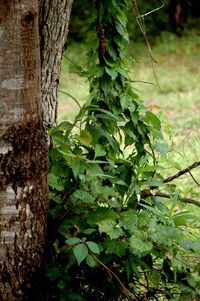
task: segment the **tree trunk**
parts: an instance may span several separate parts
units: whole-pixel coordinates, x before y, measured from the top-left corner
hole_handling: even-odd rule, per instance
[[[47,130],[51,125],[56,123],[57,115],[57,101],[59,82],[61,67],[62,58],[64,50],[64,46],[66,42],[68,31],[69,21],[72,4],[73,0],[41,0],[40,3],[40,26],[41,48],[42,79],[42,101],[44,117],[44,125]]]
[[[0,0],[0,7],[0,236],[0,300],[6,300],[10,301],[17,300],[41,300],[41,297],[34,297],[34,293],[38,288],[39,279],[38,275],[42,260],[42,256],[45,242],[45,233],[48,205],[48,195],[46,149],[46,139],[42,125],[41,94],[41,72],[38,15],[38,0]]]
[[[169,16],[171,25],[173,32],[178,33],[176,34],[181,35],[182,31],[184,30],[187,19],[187,0],[171,0],[169,4]]]

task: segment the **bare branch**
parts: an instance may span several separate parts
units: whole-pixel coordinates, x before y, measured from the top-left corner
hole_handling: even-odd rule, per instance
[[[170,199],[170,195],[168,194],[157,191],[156,192],[152,192],[148,190],[149,191],[147,191],[143,193],[142,194],[142,198],[147,198],[152,196],[156,196],[164,198],[166,198]],[[192,204],[196,206],[200,207],[200,202],[193,199],[181,197],[182,196],[178,196],[178,198],[181,202],[186,203]]]
[[[157,63],[153,56],[150,44],[146,33],[145,24],[144,18],[149,15],[161,9],[164,5],[164,3],[160,0],[160,1],[162,5],[159,7],[142,15],[140,15],[139,10],[137,6],[137,2],[138,1],[134,0],[133,10],[133,14],[135,10],[137,13],[136,20],[143,35],[150,55],[152,68],[155,80],[158,87],[161,90],[157,77],[155,69],[154,63]]]
[[[165,179],[164,182],[164,183],[168,183],[179,177],[184,174],[189,172],[193,169],[199,166],[200,165],[200,161],[198,161],[194,163],[188,167],[180,171],[176,174]]]
[[[132,83],[141,83],[148,84],[152,85],[157,86],[156,84],[151,82],[139,80],[131,80]]]
[[[148,12],[144,14],[139,16],[141,18],[145,17],[163,8],[164,6],[164,4],[161,0],[160,3],[161,1],[161,6],[160,6],[155,9]]]
[[[188,171],[191,177],[196,184],[200,187],[200,184],[199,183],[192,174],[190,170]]]

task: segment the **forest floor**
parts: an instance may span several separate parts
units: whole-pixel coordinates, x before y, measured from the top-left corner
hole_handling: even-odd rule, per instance
[[[138,82],[133,83],[133,87],[147,106],[153,107],[155,105],[161,107],[165,117],[165,121],[171,126],[171,138],[169,141],[172,148],[172,153],[168,156],[175,162],[168,174],[172,174],[196,161],[200,161],[200,33],[193,30],[180,37],[170,33],[163,33],[153,41],[152,46],[153,56],[157,63],[155,64],[156,76],[158,80],[160,88],[151,84]],[[71,73],[72,65],[69,59],[75,62],[83,67],[86,66],[86,60],[87,46],[73,42],[69,47],[66,54],[68,58],[64,58],[62,72],[60,90],[69,93],[83,104],[87,97],[88,93],[88,83],[86,83],[84,78],[80,78],[77,74]],[[131,60],[130,76],[133,81],[151,82],[156,83],[149,53],[147,47],[144,43],[135,42],[130,42],[128,49],[129,55],[135,60]],[[78,107],[74,101],[60,91],[59,96],[59,108],[58,113],[59,121],[66,120],[72,120],[78,112]],[[181,186],[183,196],[192,196],[199,197],[199,187],[193,188],[194,184],[189,176],[185,176],[178,182]],[[192,173],[200,183],[200,170],[198,169]]]

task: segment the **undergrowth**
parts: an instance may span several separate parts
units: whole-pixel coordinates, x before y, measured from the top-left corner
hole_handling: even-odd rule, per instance
[[[127,4],[125,0],[97,1],[97,17],[90,29],[98,34],[91,43],[91,49],[88,55],[87,69],[75,64],[74,69],[79,75],[87,78],[89,82],[89,95],[86,102],[83,106],[76,101],[80,110],[73,122],[65,121],[50,130],[50,135],[54,141],[49,153],[49,181],[51,196],[49,231],[49,247],[51,255],[46,267],[49,280],[49,300],[56,300],[161,300],[194,300],[200,296],[199,258],[200,240],[191,228],[191,223],[194,228],[198,218],[184,209],[183,203],[190,202],[198,206],[198,202],[181,197],[178,188],[172,183],[172,179],[162,177],[166,166],[165,161],[170,148],[164,141],[162,132],[163,114],[153,106],[148,110],[133,89],[127,66],[129,61],[124,48],[124,40],[128,40],[127,25]]]

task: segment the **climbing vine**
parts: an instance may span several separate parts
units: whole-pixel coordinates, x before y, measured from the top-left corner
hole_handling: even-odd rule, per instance
[[[198,264],[200,256],[200,242],[185,226],[186,219],[196,219],[184,210],[176,211],[177,205],[186,199],[180,197],[178,189],[162,176],[163,167],[158,159],[165,159],[169,148],[164,142],[161,127],[162,113],[148,110],[134,90],[129,76],[128,63],[124,44],[128,39],[126,11],[128,6],[126,0],[99,0],[96,5],[97,17],[92,26],[96,36],[91,43],[87,71],[76,65],[76,72],[88,79],[90,86],[88,99],[79,112],[73,123],[66,121],[51,129],[49,133],[53,140],[53,146],[49,152],[49,179],[51,202],[49,213],[49,258],[46,267],[50,284],[49,288],[50,300],[191,300],[196,297],[200,296]]]

